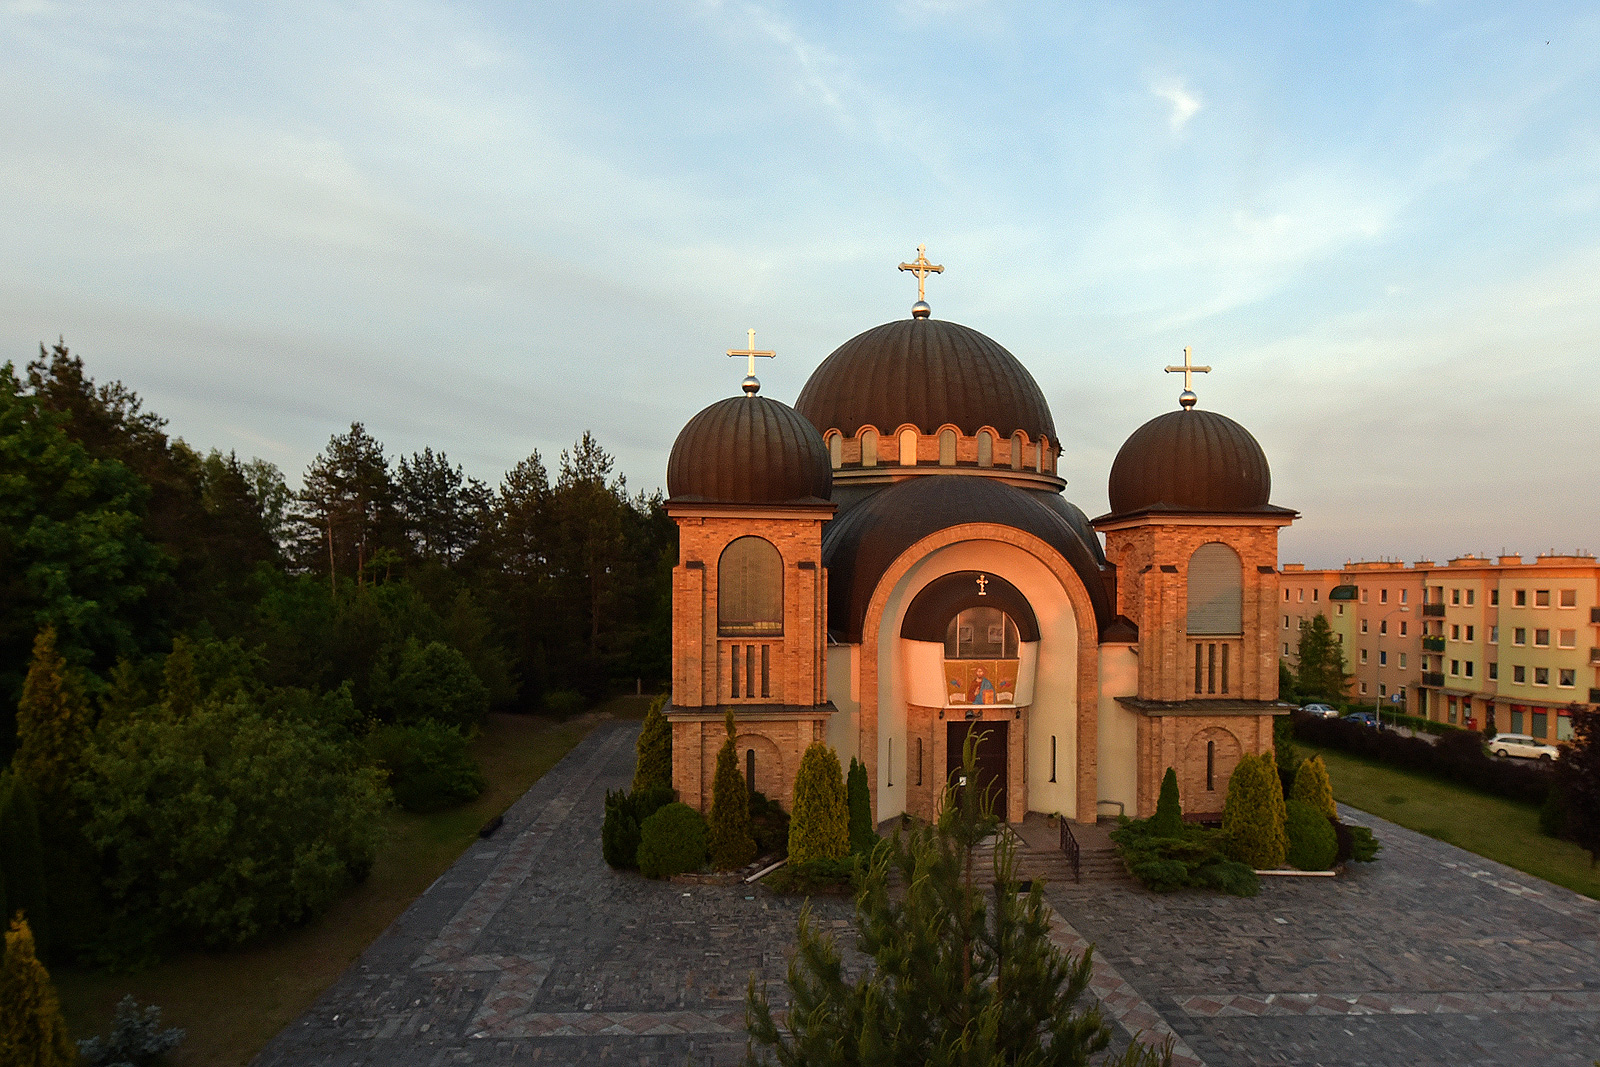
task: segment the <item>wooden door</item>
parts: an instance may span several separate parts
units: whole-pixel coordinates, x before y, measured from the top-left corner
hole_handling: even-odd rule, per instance
[[[969,788],[973,785],[988,790],[993,799],[993,812],[1004,821],[1006,814],[1006,800],[1008,733],[1009,722],[1003,721],[965,721],[947,723],[947,782],[962,769],[964,746],[969,730],[979,735],[976,749],[978,781],[963,786]]]

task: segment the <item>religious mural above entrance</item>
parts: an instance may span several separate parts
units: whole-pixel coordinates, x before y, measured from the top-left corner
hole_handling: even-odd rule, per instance
[[[945,660],[947,687],[947,706],[968,705],[1014,705],[1019,662],[1015,659],[994,660]]]

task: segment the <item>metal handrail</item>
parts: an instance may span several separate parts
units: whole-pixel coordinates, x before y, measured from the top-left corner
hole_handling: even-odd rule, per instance
[[[1060,829],[1060,848],[1067,857],[1072,869],[1074,882],[1081,884],[1080,848],[1071,830],[1067,819],[1063,816],[1058,818]]]

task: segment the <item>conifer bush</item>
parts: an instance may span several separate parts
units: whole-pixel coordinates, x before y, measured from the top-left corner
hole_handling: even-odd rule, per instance
[[[656,787],[672,788],[672,745],[671,724],[666,720],[663,709],[668,697],[663,693],[655,699],[648,710],[636,745],[637,761],[632,787],[635,792]]]
[[[1229,857],[1258,870],[1282,868],[1288,848],[1288,840],[1284,827],[1283,796],[1275,765],[1271,757],[1247,755],[1240,759],[1231,776],[1224,810],[1222,830],[1225,836],[1225,849]]]
[[[25,919],[13,919],[5,936],[5,951],[0,963],[0,1064],[21,1067],[69,1067],[77,1061],[77,1053],[68,1035],[56,992],[46,969],[38,959],[31,930]]]
[[[39,955],[48,957],[49,952],[49,913],[44,851],[32,792],[27,782],[8,772],[0,771],[0,922],[6,922],[19,911],[27,918]]]
[[[153,1004],[141,1008],[130,993],[117,1004],[110,1033],[106,1038],[94,1037],[77,1042],[81,1067],[155,1067],[166,1062],[165,1057],[183,1041],[187,1031],[180,1028],[164,1028],[161,1024],[161,1009]]]
[[[1302,761],[1296,771],[1289,799],[1306,804],[1317,810],[1330,820],[1337,820],[1338,815],[1331,787],[1331,781],[1323,759],[1318,755]]]
[[[70,805],[72,784],[80,777],[91,738],[90,712],[78,679],[57,650],[55,627],[41,628],[34,641],[32,656],[17,709],[17,749],[13,758],[14,772],[29,784],[36,801],[54,810]]]
[[[1180,802],[1178,782],[1174,768],[1168,767],[1162,781],[1156,812],[1150,821],[1150,830],[1154,835],[1166,837],[1182,837],[1184,826]]]
[[[850,851],[862,855],[870,854],[880,839],[872,821],[869,784],[865,765],[852,756],[847,782]]]
[[[651,878],[667,878],[673,875],[698,870],[704,865],[707,855],[707,835],[705,821],[697,811],[685,804],[674,802],[666,805],[641,822],[638,863],[641,873]]]
[[[726,738],[718,754],[714,778],[710,823],[710,852],[712,868],[719,870],[735,870],[748,864],[755,856],[756,844],[752,835],[749,805],[749,786],[739,769],[735,743],[736,728],[733,713],[730,708],[726,714]]]
[[[1322,871],[1331,869],[1336,861],[1338,850],[1337,836],[1333,822],[1314,806],[1298,800],[1289,800],[1287,804],[1286,830],[1288,841],[1286,857],[1288,864],[1296,869],[1308,871]]]
[[[645,819],[676,799],[676,793],[669,788],[652,787],[631,793],[623,791],[607,791],[605,801],[605,814],[602,830],[602,854],[609,866],[619,869],[638,869],[638,853],[640,841],[640,826]]]
[[[836,753],[822,741],[816,741],[809,746],[803,755],[796,776],[794,798],[790,814],[789,859],[791,863],[803,863],[818,859],[842,860],[850,851],[848,808],[845,783]]]

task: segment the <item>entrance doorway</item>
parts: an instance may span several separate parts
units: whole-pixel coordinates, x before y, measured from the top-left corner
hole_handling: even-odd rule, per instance
[[[947,782],[962,768],[965,741],[970,730],[978,735],[976,750],[978,782],[969,784],[990,791],[993,798],[993,811],[1004,821],[1007,810],[1007,779],[1008,721],[964,721],[947,723]]]

